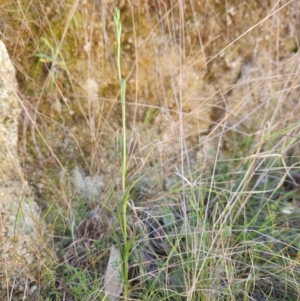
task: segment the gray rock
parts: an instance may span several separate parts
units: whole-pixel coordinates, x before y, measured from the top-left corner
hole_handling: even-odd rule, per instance
[[[32,287],[36,287],[36,281],[41,259],[41,250],[44,244],[43,227],[39,217],[39,209],[37,205],[30,196],[30,192],[21,169],[17,151],[18,139],[18,123],[20,112],[19,98],[17,92],[17,83],[15,75],[15,70],[7,52],[5,45],[0,40],[0,214],[0,300],[34,300],[32,292]]]
[[[73,181],[75,186],[78,191],[85,199],[88,204],[92,207],[98,204],[101,197],[101,190],[104,186],[104,183],[101,175],[97,175],[93,176],[94,177],[84,175],[84,174],[80,169],[80,167],[76,166],[73,171]]]

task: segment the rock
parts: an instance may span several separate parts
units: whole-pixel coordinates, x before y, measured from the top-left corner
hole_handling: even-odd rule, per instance
[[[32,288],[36,287],[36,279],[40,264],[41,249],[44,244],[43,227],[39,217],[39,209],[37,205],[30,196],[30,191],[21,170],[17,149],[18,143],[18,124],[19,116],[21,111],[17,91],[17,84],[14,67],[8,55],[5,45],[0,40],[0,214],[0,296],[0,300],[35,300],[37,290]]]
[[[81,170],[79,166],[76,166],[73,171],[73,181],[76,188],[81,195],[81,196],[85,198],[87,204],[93,208],[94,206],[98,204],[101,196],[101,190],[104,186],[104,184],[103,179],[101,175],[96,175],[92,177],[90,176],[86,176]]]

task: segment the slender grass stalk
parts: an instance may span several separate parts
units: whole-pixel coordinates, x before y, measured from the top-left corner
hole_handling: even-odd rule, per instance
[[[120,19],[120,11],[116,8],[114,12],[113,18],[116,31],[116,47],[115,51],[116,61],[118,76],[120,87],[120,92],[122,112],[122,127],[121,150],[121,159],[122,181],[122,204],[120,218],[122,233],[124,241],[123,249],[119,241],[119,246],[122,257],[122,276],[124,283],[123,296],[126,301],[128,298],[128,263],[130,248],[130,242],[128,241],[127,224],[127,203],[129,195],[129,190],[126,189],[126,128],[126,107],[125,109],[126,101],[126,81],[122,78],[121,71],[121,61],[120,57],[122,25]]]
[[[122,77],[121,72],[120,55],[121,43],[121,39],[122,25],[120,19],[120,11],[117,9],[115,9],[114,18],[114,22],[116,30],[116,41],[117,43],[115,51],[117,69],[119,82],[120,84],[120,91],[122,111],[122,166],[122,192],[124,196],[126,189],[125,181],[126,173],[126,121],[125,110],[126,96],[125,98],[126,90],[126,82]]]

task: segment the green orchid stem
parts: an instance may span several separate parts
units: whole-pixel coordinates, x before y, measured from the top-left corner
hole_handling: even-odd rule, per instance
[[[122,112],[122,127],[121,150],[121,159],[122,181],[122,203],[121,214],[119,215],[120,219],[122,232],[124,243],[123,247],[119,243],[119,247],[123,249],[119,251],[122,255],[123,264],[122,265],[122,278],[124,283],[123,296],[126,301],[128,298],[128,264],[130,248],[130,242],[128,241],[127,224],[127,202],[129,196],[126,189],[126,149],[126,88],[126,81],[122,78],[121,71],[120,53],[121,47],[121,39],[122,25],[120,19],[120,11],[116,8],[114,12],[113,18],[116,31],[116,47],[115,52],[118,78],[120,85],[120,92]]]

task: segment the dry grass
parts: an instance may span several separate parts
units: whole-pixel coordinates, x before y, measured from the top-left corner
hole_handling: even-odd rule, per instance
[[[297,173],[299,157],[298,44],[298,24],[300,9],[298,1],[229,1],[149,1],[121,1],[120,7],[123,26],[122,45],[122,75],[127,80],[126,106],[128,186],[143,175],[131,192],[128,227],[133,243],[131,258],[132,298],[147,300],[299,300],[299,233],[297,188],[287,189],[282,185],[292,171]],[[103,280],[109,249],[119,234],[117,205],[121,198],[120,135],[122,129],[119,87],[114,57],[115,35],[112,18],[114,1],[38,1],[7,1],[1,4],[0,35],[8,48],[17,70],[23,109],[19,139],[24,172],[44,213],[44,219],[53,237],[49,252],[52,263],[45,260],[41,300],[57,300],[94,300],[104,298]],[[287,207],[287,199],[292,200],[295,210],[291,215],[282,214],[282,208]]]

